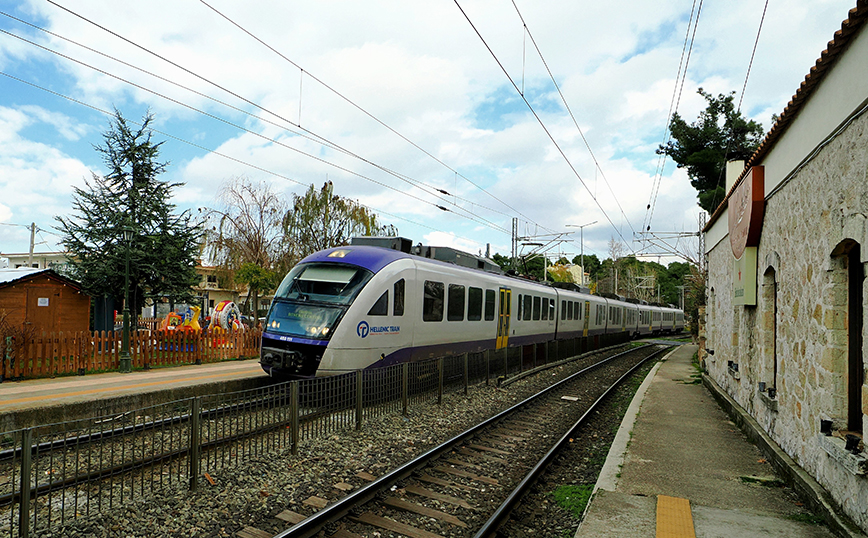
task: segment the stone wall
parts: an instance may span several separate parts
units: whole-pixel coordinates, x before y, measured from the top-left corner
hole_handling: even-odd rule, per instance
[[[868,532],[868,477],[858,472],[865,467],[850,454],[839,452],[818,434],[820,419],[833,419],[836,428],[846,427],[848,364],[848,259],[845,252],[854,242],[861,245],[861,264],[868,259],[868,116],[864,113],[814,155],[768,199],[757,258],[757,306],[734,306],[732,300],[733,255],[727,237],[708,252],[707,348],[715,352],[705,358],[709,375],[760,423],[770,436],[796,461],[822,484],[855,522]],[[868,385],[861,385],[863,431],[868,432]],[[774,399],[757,389],[760,382],[777,389]],[[862,298],[868,297],[868,280],[862,280]],[[728,366],[731,360],[738,368]]]

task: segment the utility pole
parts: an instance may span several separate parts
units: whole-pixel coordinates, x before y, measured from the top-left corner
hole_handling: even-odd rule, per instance
[[[582,225],[573,225],[567,224],[566,227],[576,227],[580,228],[580,233],[581,267],[581,286],[584,286],[584,277],[585,269],[584,265],[583,246],[583,228],[594,224],[599,221],[595,221]]]
[[[35,223],[31,223],[31,229],[29,251],[27,268],[32,268],[32,264],[34,247],[36,227]]]

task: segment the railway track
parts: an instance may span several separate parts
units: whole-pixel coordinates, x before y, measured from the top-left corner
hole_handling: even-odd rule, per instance
[[[667,350],[666,346],[650,345],[617,354],[581,371],[445,442],[391,472],[378,478],[362,473],[362,479],[372,480],[369,484],[331,504],[323,497],[313,496],[304,503],[319,511],[308,517],[289,509],[277,514],[277,518],[293,524],[274,538],[295,538],[317,536],[348,538],[364,536],[408,536],[413,538],[476,537],[493,536],[525,494],[562,447],[580,434],[578,430],[605,396],[644,361]],[[252,538],[272,535],[249,527],[240,531],[236,536]]]

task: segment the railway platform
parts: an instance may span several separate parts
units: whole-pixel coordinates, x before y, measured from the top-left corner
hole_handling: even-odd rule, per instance
[[[27,427],[101,415],[121,410],[143,407],[208,394],[238,391],[260,387],[272,381],[260,367],[258,358],[197,365],[176,366],[122,374],[118,372],[17,381],[0,382],[0,433]]]
[[[847,525],[835,514],[824,513],[822,499],[801,499],[776,471],[772,460],[788,459],[782,451],[776,456],[755,446],[716,401],[714,384],[701,376],[691,361],[697,346],[685,345],[676,349],[654,368],[640,388],[620,428],[598,481],[595,493],[576,534],[576,538],[714,537],[741,538],[762,536],[794,538],[845,536],[865,536],[839,527]],[[826,524],[817,523],[819,517],[827,520]]]

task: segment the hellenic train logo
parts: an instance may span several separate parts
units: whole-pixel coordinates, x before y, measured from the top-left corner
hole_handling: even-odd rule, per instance
[[[368,335],[370,330],[369,325],[366,321],[361,321],[357,327],[357,333],[359,337],[365,339]]]

